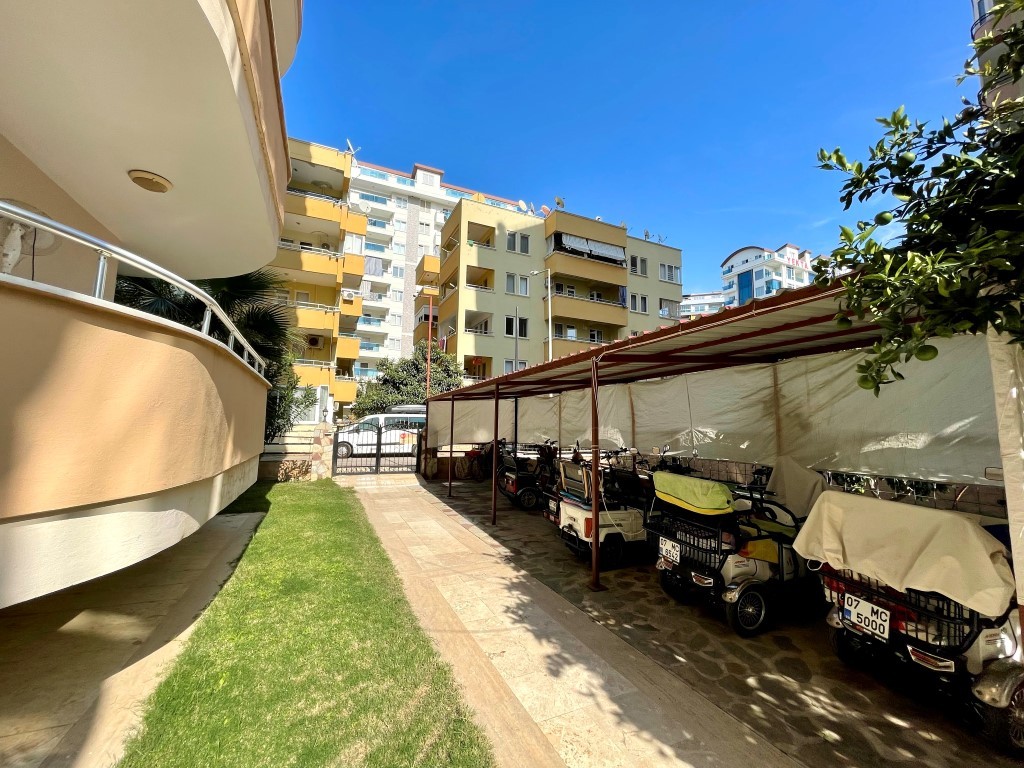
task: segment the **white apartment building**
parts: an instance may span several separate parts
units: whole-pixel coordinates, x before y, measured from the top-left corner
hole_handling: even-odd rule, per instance
[[[788,243],[774,251],[756,246],[745,246],[732,253],[722,264],[722,287],[723,305],[727,307],[743,305],[752,299],[770,296],[784,289],[805,286],[814,280],[813,264],[819,257],[814,257],[810,250],[801,250],[796,246]]]
[[[365,257],[365,273],[360,292],[363,298],[362,315],[355,330],[360,340],[360,349],[354,372],[358,381],[376,378],[378,363],[384,359],[394,359],[412,354],[416,287],[415,275],[417,263],[422,256],[439,254],[442,226],[457,203],[464,198],[474,199],[506,210],[516,210],[515,202],[443,183],[443,170],[419,164],[414,165],[411,173],[405,173],[354,159],[349,194],[350,209],[367,215],[367,229],[362,251]]]
[[[725,297],[721,291],[701,293],[683,294],[680,302],[679,313],[680,320],[690,320],[702,316],[717,313],[725,304]]]

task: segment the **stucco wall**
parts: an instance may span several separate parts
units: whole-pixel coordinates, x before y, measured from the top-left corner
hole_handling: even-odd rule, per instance
[[[44,212],[48,217],[114,244],[120,244],[117,239],[5,138],[0,134],[0,198],[25,203]],[[48,284],[91,295],[93,290],[97,266],[97,255],[90,250],[63,240],[53,253],[38,255],[35,260],[35,279]],[[24,258],[15,270],[13,275],[29,279],[32,275],[31,238],[26,237],[23,246]],[[110,260],[108,264],[107,296],[112,295],[118,262]]]
[[[210,479],[259,455],[262,449],[265,400],[268,385],[226,349],[187,331],[89,299],[56,296],[31,286],[4,282],[0,284],[0,360],[0,500],[0,520],[123,501]]]

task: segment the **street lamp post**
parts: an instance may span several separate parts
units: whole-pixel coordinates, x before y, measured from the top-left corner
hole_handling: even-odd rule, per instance
[[[550,267],[543,270],[546,274],[548,314],[548,362],[551,362],[553,358],[553,340],[552,305],[551,274]],[[534,270],[529,273],[532,275],[539,275],[542,270]]]

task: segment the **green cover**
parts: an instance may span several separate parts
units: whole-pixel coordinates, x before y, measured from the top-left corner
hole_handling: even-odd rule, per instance
[[[695,511],[706,511],[711,514],[731,512],[733,497],[729,488],[724,483],[668,472],[654,472],[653,478],[656,491],[660,497],[668,501],[678,501]]]

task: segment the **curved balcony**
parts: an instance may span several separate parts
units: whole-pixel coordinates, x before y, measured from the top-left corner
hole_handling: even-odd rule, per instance
[[[0,203],[1,215],[99,252],[94,296],[0,273],[0,353],[5,361],[4,387],[0,388],[0,507],[0,608],[112,572],[148,557],[190,535],[255,481],[263,441],[264,407],[269,384],[260,374],[264,364],[223,312],[205,293],[173,274],[129,252],[43,218]],[[194,329],[102,299],[108,261],[113,259],[169,282],[207,304],[203,329]],[[210,335],[220,326],[225,342]]]

